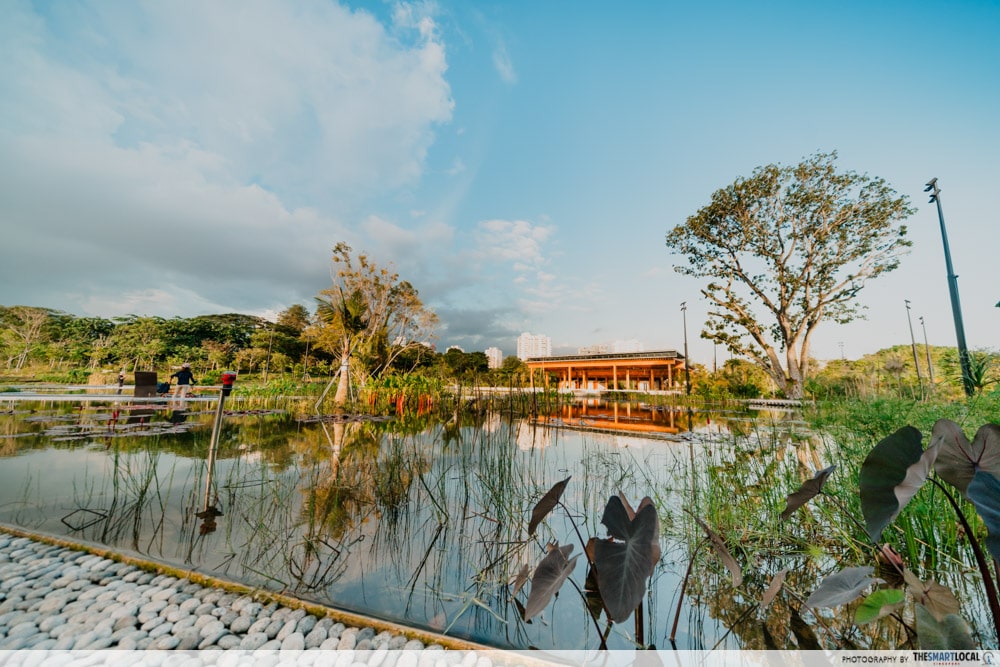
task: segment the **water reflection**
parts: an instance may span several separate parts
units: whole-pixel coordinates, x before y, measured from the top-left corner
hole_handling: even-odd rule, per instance
[[[509,585],[523,566],[537,564],[550,540],[580,546],[574,523],[585,536],[605,536],[600,514],[609,496],[654,497],[661,516],[663,553],[644,604],[645,639],[665,649],[676,614],[679,588],[700,536],[686,533],[683,509],[727,501],[716,489],[760,496],[763,507],[779,502],[766,495],[766,481],[793,479],[819,459],[819,444],[802,439],[793,420],[774,419],[762,430],[750,415],[633,404],[590,403],[558,406],[545,420],[524,419],[500,410],[450,411],[443,420],[427,413],[388,419],[307,418],[288,411],[237,404],[226,413],[213,448],[213,410],[180,410],[172,406],[133,406],[115,405],[18,404],[0,412],[0,521],[106,544],[116,549],[338,606],[499,646],[554,648],[596,648],[600,641],[581,594],[569,586],[529,625],[520,620],[518,605],[526,596]],[[798,590],[807,590],[819,572],[816,560],[800,555],[757,563],[742,587],[734,590],[709,559],[690,581],[680,611],[677,648],[768,648],[806,640],[812,619],[799,623],[798,605],[783,597],[766,616],[753,607],[775,571],[790,567]],[[554,511],[530,539],[525,529],[534,504],[555,481],[571,476],[563,500],[567,511]],[[632,622],[612,627],[610,648],[633,647]],[[582,559],[571,579],[583,585],[586,567]],[[766,539],[747,531],[745,539]]]

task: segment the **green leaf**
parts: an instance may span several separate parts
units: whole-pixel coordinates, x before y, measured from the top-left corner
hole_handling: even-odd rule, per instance
[[[920,650],[955,650],[976,649],[977,647],[972,638],[968,626],[962,618],[955,614],[949,614],[939,621],[923,605],[917,604],[915,608],[916,628]]]
[[[983,520],[988,530],[988,534],[985,540],[986,545],[993,558],[1000,561],[1000,481],[992,474],[981,470],[976,473],[968,487],[968,497],[973,503],[979,515]]]
[[[874,572],[874,568],[869,566],[862,567],[849,567],[824,579],[819,586],[810,596],[806,602],[806,606],[811,608],[834,607],[849,603],[858,598],[866,588],[876,583],[881,583],[882,580],[869,576]]]
[[[872,622],[890,614],[901,607],[905,600],[905,592],[900,589],[884,589],[875,591],[865,599],[855,612],[855,624],[860,625]]]
[[[966,498],[968,486],[979,469],[988,472],[1000,479],[1000,426],[993,424],[986,424],[978,430],[971,444],[958,425],[948,419],[941,419],[935,423],[931,437],[931,445],[940,442],[940,449],[934,469],[940,477],[957,488]]]
[[[606,526],[610,535],[621,542],[611,539],[594,542],[594,555],[599,590],[612,620],[618,623],[627,620],[641,600],[646,588],[646,580],[652,573],[659,550],[659,530],[657,512],[651,501],[641,503],[632,520],[621,498],[612,495],[607,504],[601,522]]]
[[[879,442],[869,454],[862,465],[859,480],[861,505],[866,523],[866,529],[873,542],[878,542],[883,531],[917,492],[926,480],[937,454],[939,444],[932,445],[925,451],[921,449],[922,433],[910,426],[906,426]]]
[[[568,556],[573,550],[573,544],[567,544],[560,547],[552,548],[538,565],[531,579],[531,590],[523,614],[523,620],[528,621],[542,611],[552,598],[556,594],[575,567],[579,554],[568,560]]]
[[[794,511],[805,504],[820,492],[824,483],[829,476],[836,468],[836,466],[831,466],[820,471],[811,479],[802,484],[798,490],[787,496],[786,507],[780,516],[783,521],[789,518]]]
[[[533,536],[537,527],[558,503],[565,488],[571,477],[567,478],[555,484],[540,500],[533,509],[528,528],[528,534]]]

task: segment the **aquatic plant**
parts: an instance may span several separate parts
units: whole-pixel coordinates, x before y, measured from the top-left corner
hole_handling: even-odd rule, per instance
[[[975,557],[993,619],[996,636],[1000,641],[1000,600],[997,593],[997,580],[990,568],[983,544],[992,558],[995,572],[1000,572],[1000,427],[992,423],[981,426],[971,443],[957,424],[949,419],[939,419],[933,426],[927,449],[922,448],[923,436],[917,428],[906,426],[880,441],[869,453],[860,469],[859,490],[864,532],[876,546],[879,560],[897,573],[895,584],[905,584],[905,589],[891,586],[883,578],[873,577],[874,568],[870,566],[850,566],[824,579],[804,604],[812,609],[837,607],[857,601],[872,586],[888,584],[868,595],[855,612],[855,623],[861,625],[890,615],[906,625],[898,611],[905,603],[905,592],[909,592],[913,600],[915,628],[907,627],[922,649],[961,649],[975,647],[968,625],[959,614],[959,603],[950,590],[934,581],[924,582],[905,566],[905,560],[887,543],[882,543],[882,534],[927,482],[945,497],[954,510]],[[826,468],[788,497],[783,520],[822,492],[823,485],[834,469]],[[962,504],[942,482],[952,486],[976,510],[971,520]],[[981,539],[983,525],[987,534]]]
[[[528,526],[528,534],[532,537],[543,520],[559,505],[565,510],[582,545],[591,571],[586,580],[591,586],[586,590],[594,609],[603,610],[609,620],[603,633],[598,626],[602,648],[606,648],[606,641],[613,623],[624,623],[636,612],[636,641],[642,645],[641,603],[650,577],[661,554],[659,543],[659,522],[655,506],[647,495],[634,510],[622,494],[611,496],[605,506],[601,522],[607,528],[608,538],[592,537],[585,542],[570,512],[561,502],[562,495],[571,477],[567,477],[550,488],[534,507]],[[530,576],[530,591],[525,604],[517,601],[523,621],[527,622],[542,612],[573,572],[580,554],[570,557],[574,544],[549,543],[546,547],[546,554]],[[527,565],[513,585],[518,591],[526,580],[529,569]],[[591,616],[597,624],[597,615],[592,612]]]

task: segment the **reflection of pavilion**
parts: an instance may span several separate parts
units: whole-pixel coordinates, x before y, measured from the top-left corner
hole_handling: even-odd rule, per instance
[[[678,389],[681,383],[680,373],[685,367],[684,357],[671,349],[666,351],[588,355],[578,355],[530,358],[525,361],[531,371],[538,369],[544,371],[546,385],[550,374],[558,376],[558,389],[603,391],[610,390],[667,391]]]
[[[535,423],[551,426],[588,430],[616,432],[632,432],[646,434],[676,434],[686,429],[679,421],[679,413],[672,409],[657,409],[651,406],[639,404],[597,401],[595,400],[563,405],[551,415],[540,415],[534,419]]]

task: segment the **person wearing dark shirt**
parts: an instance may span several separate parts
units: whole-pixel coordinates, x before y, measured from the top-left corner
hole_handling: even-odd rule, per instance
[[[177,379],[177,389],[175,393],[175,397],[180,398],[186,397],[191,387],[195,382],[189,363],[185,363],[181,365],[181,369],[170,376],[170,380]]]

